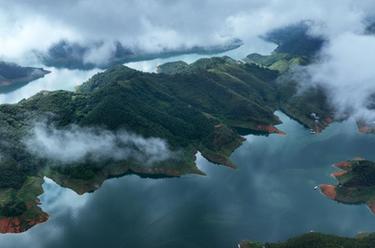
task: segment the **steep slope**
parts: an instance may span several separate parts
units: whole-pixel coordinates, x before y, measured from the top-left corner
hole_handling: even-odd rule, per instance
[[[240,63],[225,57],[200,60],[190,66],[187,72],[171,75],[139,72],[123,66],[117,66],[96,75],[78,88],[76,92],[59,91],[49,92],[45,91],[14,105],[0,105],[1,130],[0,128],[2,159],[0,163],[0,209],[12,209],[2,214],[1,220],[5,223],[18,223],[26,229],[32,226],[22,216],[33,216],[38,220],[47,220],[37,206],[36,196],[41,192],[37,190],[24,194],[20,194],[31,178],[37,178],[40,184],[42,176],[48,176],[63,186],[69,187],[79,193],[94,191],[108,178],[134,173],[144,176],[154,177],[165,176],[178,176],[188,173],[202,174],[195,165],[195,152],[200,151],[203,156],[214,163],[235,167],[228,157],[243,141],[240,133],[260,132],[266,134],[279,132],[272,126],[280,122],[273,113],[277,107],[277,93],[274,81],[279,73],[258,66]],[[136,134],[138,140],[158,138],[165,141],[172,155],[149,164],[132,156],[105,157],[101,159],[95,159],[101,151],[90,151],[82,158],[74,160],[61,159],[61,151],[52,151],[56,158],[36,152],[28,145],[29,139],[38,139],[31,142],[50,142],[42,150],[60,143],[48,137],[55,135],[59,139],[80,135],[80,132],[89,132],[90,137],[104,133],[111,137],[125,131]],[[137,149],[137,143],[124,143],[121,137],[115,139],[116,148],[120,149]],[[41,130],[43,137],[33,137],[36,128],[42,126],[46,131]],[[5,231],[22,230],[21,226],[11,229],[0,229]],[[64,143],[56,148],[64,150]],[[71,133],[75,127],[78,131]]]
[[[312,87],[301,90],[299,88],[301,77],[295,77],[295,72],[315,61],[318,53],[326,42],[323,37],[310,35],[311,23],[307,22],[303,22],[283,28],[277,29],[271,32],[264,37],[265,40],[276,43],[278,46],[270,55],[250,54],[243,61],[273,70],[278,71],[281,75],[278,79],[277,89],[279,106],[280,110],[306,127],[310,129],[312,133],[319,133],[334,120],[335,111],[333,107],[329,104],[327,96],[324,90],[318,87]]]

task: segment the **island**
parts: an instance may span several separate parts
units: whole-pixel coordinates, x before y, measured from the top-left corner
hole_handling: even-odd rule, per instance
[[[337,180],[338,184],[336,185],[323,184],[319,186],[322,193],[330,199],[345,204],[366,204],[371,212],[375,215],[375,163],[361,158],[355,158],[357,159],[337,163],[333,165],[340,170],[331,175]]]
[[[265,243],[250,241],[243,241],[238,244],[238,248],[301,248],[305,247],[318,248],[350,248],[348,247],[365,248],[372,247],[375,242],[375,234],[365,234],[367,233],[360,234],[356,237],[352,238],[341,237],[333,235],[328,235],[315,232],[311,232],[306,234],[290,239],[284,242],[272,243]]]
[[[172,49],[166,48],[160,49],[160,51],[150,52],[144,50],[136,47],[131,48],[118,41],[116,41],[112,44],[113,50],[107,59],[102,61],[91,61],[88,58],[101,49],[107,45],[100,41],[94,42],[90,44],[83,45],[79,43],[62,40],[54,44],[45,52],[35,51],[36,55],[44,65],[51,67],[84,70],[90,70],[95,68],[106,69],[112,66],[125,63],[164,58],[187,54],[193,54],[210,55],[229,51],[238,48],[244,44],[240,39],[230,39],[223,43],[215,45],[207,45],[187,47],[184,46]]]
[[[357,121],[357,125],[360,132],[366,134],[374,134],[375,132],[375,123],[374,121],[370,122],[372,121],[362,120],[364,119]]]
[[[195,164],[197,151],[211,163],[236,168],[229,155],[245,141],[244,135],[253,134],[260,135],[285,134],[275,126],[281,123],[274,112],[280,110],[315,133],[319,133],[333,121],[340,121],[335,118],[335,110],[329,104],[323,89],[314,87],[296,95],[298,84],[288,73],[295,65],[303,66],[313,61],[317,46],[304,46],[306,53],[284,50],[280,52],[276,50],[269,56],[249,56],[243,60],[235,60],[226,56],[201,59],[191,64],[174,62],[159,66],[158,73],[146,73],[121,65],[115,65],[103,72],[97,74],[73,91],[43,91],[16,104],[0,104],[0,232],[22,232],[49,218],[40,208],[38,198],[42,191],[41,185],[44,177],[50,178],[60,185],[71,189],[80,194],[97,190],[105,180],[130,174],[153,178],[166,177],[177,177],[188,174],[205,175]],[[307,35],[305,28],[301,35]]]
[[[45,76],[45,75],[50,73],[50,71],[45,70],[42,68],[27,67],[23,67],[13,63],[3,62],[5,61],[0,61],[0,93],[7,93],[15,90],[24,86],[32,81],[36,80]]]
[[[215,57],[201,60],[187,66],[187,70],[179,73],[146,73],[134,70],[122,65],[115,66],[94,76],[75,91],[43,91],[16,104],[0,105],[0,130],[2,158],[0,162],[0,223],[6,223],[0,232],[25,231],[33,225],[47,219],[38,206],[37,198],[41,191],[42,178],[46,176],[52,179],[62,186],[70,188],[80,194],[95,191],[106,179],[125,175],[130,173],[148,177],[179,176],[186,174],[204,174],[195,166],[195,154],[199,151],[207,160],[233,168],[236,166],[229,158],[232,153],[244,140],[243,135],[252,133],[266,135],[282,132],[274,126],[281,122],[274,112],[280,109],[307,126],[316,123],[311,116],[312,111],[323,118],[333,118],[332,113],[321,107],[321,99],[311,100],[302,110],[294,99],[293,91],[275,82],[280,73],[276,71],[253,64],[236,61],[228,57]],[[89,130],[89,136],[96,137],[97,133],[109,133],[121,147],[126,147],[132,151],[144,149],[115,136],[121,132],[126,131],[146,140],[157,138],[167,143],[169,153],[173,155],[158,159],[150,165],[134,156],[120,158],[104,156],[100,159],[90,159],[96,155],[90,151],[81,159],[68,162],[33,151],[30,147],[38,147],[29,140],[42,138],[34,137],[42,125],[45,137],[76,128],[73,135]],[[15,227],[15,223],[19,223],[22,227]],[[283,108],[284,104],[288,104],[289,108]],[[35,190],[29,190],[31,184]]]

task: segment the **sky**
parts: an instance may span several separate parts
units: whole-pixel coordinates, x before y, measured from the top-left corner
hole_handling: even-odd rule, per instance
[[[302,83],[312,85],[322,85],[329,93],[330,101],[338,110],[339,115],[353,108],[356,116],[375,119],[375,114],[366,110],[372,90],[375,79],[375,72],[372,67],[375,61],[375,37],[362,34],[367,20],[375,17],[375,2],[368,0],[357,1],[353,0],[272,0],[268,1],[258,0],[142,0],[78,0],[52,1],[44,0],[10,1],[0,0],[0,59],[25,65],[33,65],[38,64],[34,51],[45,52],[53,45],[62,40],[78,43],[83,46],[90,46],[101,43],[85,57],[85,62],[103,63],[110,58],[114,50],[114,43],[118,41],[132,49],[148,52],[159,52],[165,49],[176,49],[225,44],[228,40],[239,38],[245,43],[240,56],[245,57],[249,52],[270,53],[274,47],[259,37],[274,29],[306,20],[311,20],[314,25],[311,31],[312,35],[322,35],[329,41],[320,54],[320,60],[308,68],[309,77]]]
[[[357,32],[363,28],[362,20],[373,13],[367,12],[375,7],[373,1],[364,0],[359,2],[350,0],[306,0],[302,1],[292,0],[272,0],[268,1],[258,0],[188,0],[113,0],[109,1],[99,0],[76,0],[54,1],[42,0],[10,1],[0,0],[0,58],[15,61],[23,61],[33,58],[33,50],[44,51],[57,42],[63,39],[85,45],[103,41],[103,45],[94,53],[106,57],[113,49],[113,41],[119,41],[129,47],[152,52],[167,48],[171,49],[199,45],[212,45],[221,44],[232,38],[239,38],[249,44],[254,44],[261,52],[265,45],[259,42],[259,36],[272,29],[308,19],[321,24],[317,31],[332,37],[343,32]],[[98,60],[97,56],[93,55],[91,59]]]

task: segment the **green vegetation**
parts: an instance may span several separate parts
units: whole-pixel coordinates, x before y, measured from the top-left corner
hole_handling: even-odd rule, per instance
[[[5,93],[13,91],[25,85],[30,82],[45,76],[50,72],[41,68],[23,67],[13,63],[9,63],[0,61],[0,93]]]
[[[324,37],[313,35],[310,29],[313,23],[306,21],[301,22],[274,30],[264,36],[264,39],[271,42],[275,43],[279,46],[275,50],[275,52],[280,53],[287,53],[296,56],[301,56],[310,58],[315,56],[320,50],[326,41]]]
[[[280,71],[278,72],[283,73],[287,71],[294,66],[300,65],[304,65],[308,64],[309,60],[309,58],[305,56],[297,56],[286,53],[282,53],[274,52],[270,55],[266,56],[267,55],[262,55],[255,53],[248,55],[244,60],[249,63],[254,63],[260,66],[262,66],[270,69],[273,70]]]
[[[52,45],[46,52],[36,51],[36,54],[44,65],[51,67],[73,69],[88,70],[96,68],[107,69],[112,66],[132,62],[150,60],[158,58],[166,58],[184,54],[215,54],[235,49],[243,45],[242,41],[238,39],[231,39],[223,44],[208,46],[203,46],[183,47],[172,49],[165,48],[158,52],[147,52],[137,48],[131,49],[119,42],[114,42],[114,51],[105,63],[97,63],[86,61],[85,57],[89,54],[101,48],[103,44],[101,43],[95,43],[84,46],[78,43],[62,40]]]
[[[370,210],[375,214],[375,163],[371,161],[360,159],[348,161],[337,163],[336,166],[342,170],[332,175],[338,180],[338,186],[329,186],[334,189],[335,193],[333,200],[346,204],[367,204]]]
[[[213,162],[232,167],[236,166],[229,160],[230,154],[244,141],[238,132],[245,133],[263,132],[267,134],[270,126],[281,123],[273,113],[276,109],[282,109],[289,114],[289,108],[283,109],[287,101],[291,101],[295,87],[283,88],[276,82],[279,72],[253,64],[239,62],[227,57],[202,59],[175,73],[144,73],[122,66],[117,66],[96,75],[78,88],[76,92],[59,91],[49,92],[44,91],[28,99],[23,100],[15,105],[0,105],[0,130],[2,158],[0,162],[0,189],[15,191],[20,190],[29,176],[38,177],[47,175],[62,185],[69,187],[80,193],[96,190],[106,178],[124,175],[129,172],[147,175],[179,176],[188,173],[201,173],[194,164],[196,150],[200,151],[204,157]],[[35,121],[43,119],[62,129],[72,124],[85,127],[100,127],[110,130],[127,130],[146,137],[158,137],[166,140],[172,150],[178,152],[179,156],[157,163],[152,166],[145,166],[135,161],[107,161],[99,163],[74,163],[67,166],[55,161],[41,158],[30,154],[25,147],[23,140],[27,136]],[[12,198],[2,198],[9,200],[2,206],[14,206],[16,210],[22,209],[20,204],[14,204]],[[297,110],[308,119],[310,109],[300,110],[297,102]],[[324,109],[319,112],[320,105],[316,106],[309,102],[317,113],[322,113]],[[54,165],[49,169],[44,169],[49,165]]]
[[[0,162],[0,189],[8,193],[0,197],[3,201],[4,216],[11,212],[18,214],[22,209],[23,198],[8,197],[8,194],[21,191],[30,176],[40,178],[47,175],[62,185],[69,187],[80,193],[96,190],[105,179],[130,173],[149,175],[179,176],[188,173],[201,173],[194,164],[196,151],[200,151],[209,161],[234,167],[228,156],[243,142],[243,138],[235,131],[238,126],[249,132],[258,130],[261,126],[279,124],[279,119],[272,114],[278,107],[276,86],[274,82],[279,73],[258,66],[240,63],[226,57],[200,60],[190,66],[188,71],[176,74],[163,74],[144,73],[122,66],[116,66],[103,73],[99,73],[78,88],[76,92],[59,91],[49,92],[43,91],[28,99],[23,100],[15,105],[0,105],[0,130],[2,158]],[[83,161],[66,165],[60,162],[43,158],[30,154],[23,143],[35,121],[44,120],[61,129],[73,124],[84,127],[99,127],[109,130],[127,130],[146,137],[158,137],[167,141],[171,150],[176,152],[178,156],[156,163],[152,166],[146,166],[135,161],[109,161],[87,164]],[[37,194],[31,192],[27,195],[36,198]]]
[[[173,74],[179,73],[182,72],[187,71],[189,67],[188,63],[187,63],[183,61],[177,61],[175,62],[169,62],[158,66],[157,71],[158,73]]]
[[[375,247],[375,234],[362,235],[355,238],[347,238],[331,235],[327,235],[315,232],[311,233],[305,234],[295,238],[290,239],[284,242],[274,243],[267,243],[263,244],[256,242],[246,241],[240,242],[240,248],[303,248],[370,248]]]
[[[209,161],[231,167],[236,167],[230,160],[230,155],[244,140],[241,135],[253,133],[269,134],[279,132],[274,126],[281,122],[273,113],[277,110],[281,110],[311,129],[319,131],[327,125],[332,113],[327,106],[324,94],[318,89],[308,91],[302,94],[297,94],[297,83],[288,77],[290,65],[303,65],[309,56],[275,53],[269,57],[254,55],[248,57],[248,63],[234,60],[228,57],[216,57],[198,60],[190,65],[182,62],[169,63],[159,67],[160,73],[144,73],[121,65],[113,67],[94,76],[79,87],[76,92],[60,91],[47,92],[43,91],[14,105],[0,105],[0,148],[1,152],[0,169],[0,212],[4,218],[14,215],[43,218],[35,200],[41,192],[41,184],[43,176],[48,176],[61,185],[72,189],[80,194],[96,190],[106,179],[133,173],[143,176],[157,177],[162,176],[180,176],[188,173],[203,174],[195,165],[195,155],[198,150]],[[36,121],[46,122],[59,129],[65,129],[73,126],[100,128],[114,132],[125,130],[147,138],[157,137],[166,141],[172,151],[176,156],[148,165],[130,158],[120,161],[109,158],[104,161],[76,161],[67,164],[50,158],[43,158],[29,152],[24,141],[29,135]],[[320,120],[310,117],[312,113],[319,116]],[[30,187],[34,190],[25,191],[25,187]]]

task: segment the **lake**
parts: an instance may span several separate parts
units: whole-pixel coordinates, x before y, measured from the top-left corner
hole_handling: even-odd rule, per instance
[[[357,206],[339,204],[327,199],[313,188],[320,183],[334,183],[334,179],[328,175],[335,170],[330,165],[335,162],[359,156],[374,160],[375,136],[361,134],[357,132],[355,123],[351,121],[332,125],[320,135],[311,135],[308,131],[278,111],[283,123],[277,127],[286,132],[288,136],[247,136],[247,141],[233,154],[232,159],[239,167],[235,170],[211,164],[199,155],[196,162],[208,176],[189,175],[179,178],[157,179],[147,179],[131,176],[108,180],[97,192],[79,196],[68,189],[61,188],[47,177],[43,186],[45,193],[41,196],[42,208],[50,214],[50,221],[34,227],[25,233],[0,235],[0,243],[2,247],[48,247],[205,247],[236,247],[237,242],[244,239],[264,241],[279,241],[310,231],[316,231],[340,235],[353,236],[360,232],[375,232],[375,218],[365,205]]]
[[[197,164],[208,176],[189,175],[179,178],[157,179],[147,179],[131,176],[108,180],[97,192],[80,196],[68,189],[60,187],[47,177],[43,186],[45,192],[41,197],[42,207],[50,216],[50,220],[33,228],[22,234],[0,234],[1,247],[20,247],[31,246],[36,248],[55,247],[216,247],[236,247],[237,242],[244,239],[250,239],[262,241],[279,241],[305,232],[314,231],[351,236],[358,233],[375,231],[375,217],[368,210],[366,206],[349,206],[330,201],[313,188],[320,183],[336,183],[329,175],[334,170],[330,164],[359,156],[374,160],[375,136],[358,134],[354,121],[349,121],[338,124],[334,124],[319,135],[311,135],[308,131],[281,113],[276,114],[281,117],[283,124],[277,127],[286,132],[288,136],[247,136],[247,141],[232,155],[232,159],[238,167],[236,170],[214,165],[198,155]],[[100,70],[83,71],[47,68],[53,72],[9,94],[0,94],[0,103],[13,103],[33,95],[41,90],[74,89],[74,87],[87,80]],[[135,69],[152,72],[156,70],[157,65],[170,61],[183,60],[190,63],[205,56],[197,55],[183,55],[177,57],[132,63],[126,65]],[[245,57],[249,49],[245,47],[219,55],[229,55],[237,59]]]

